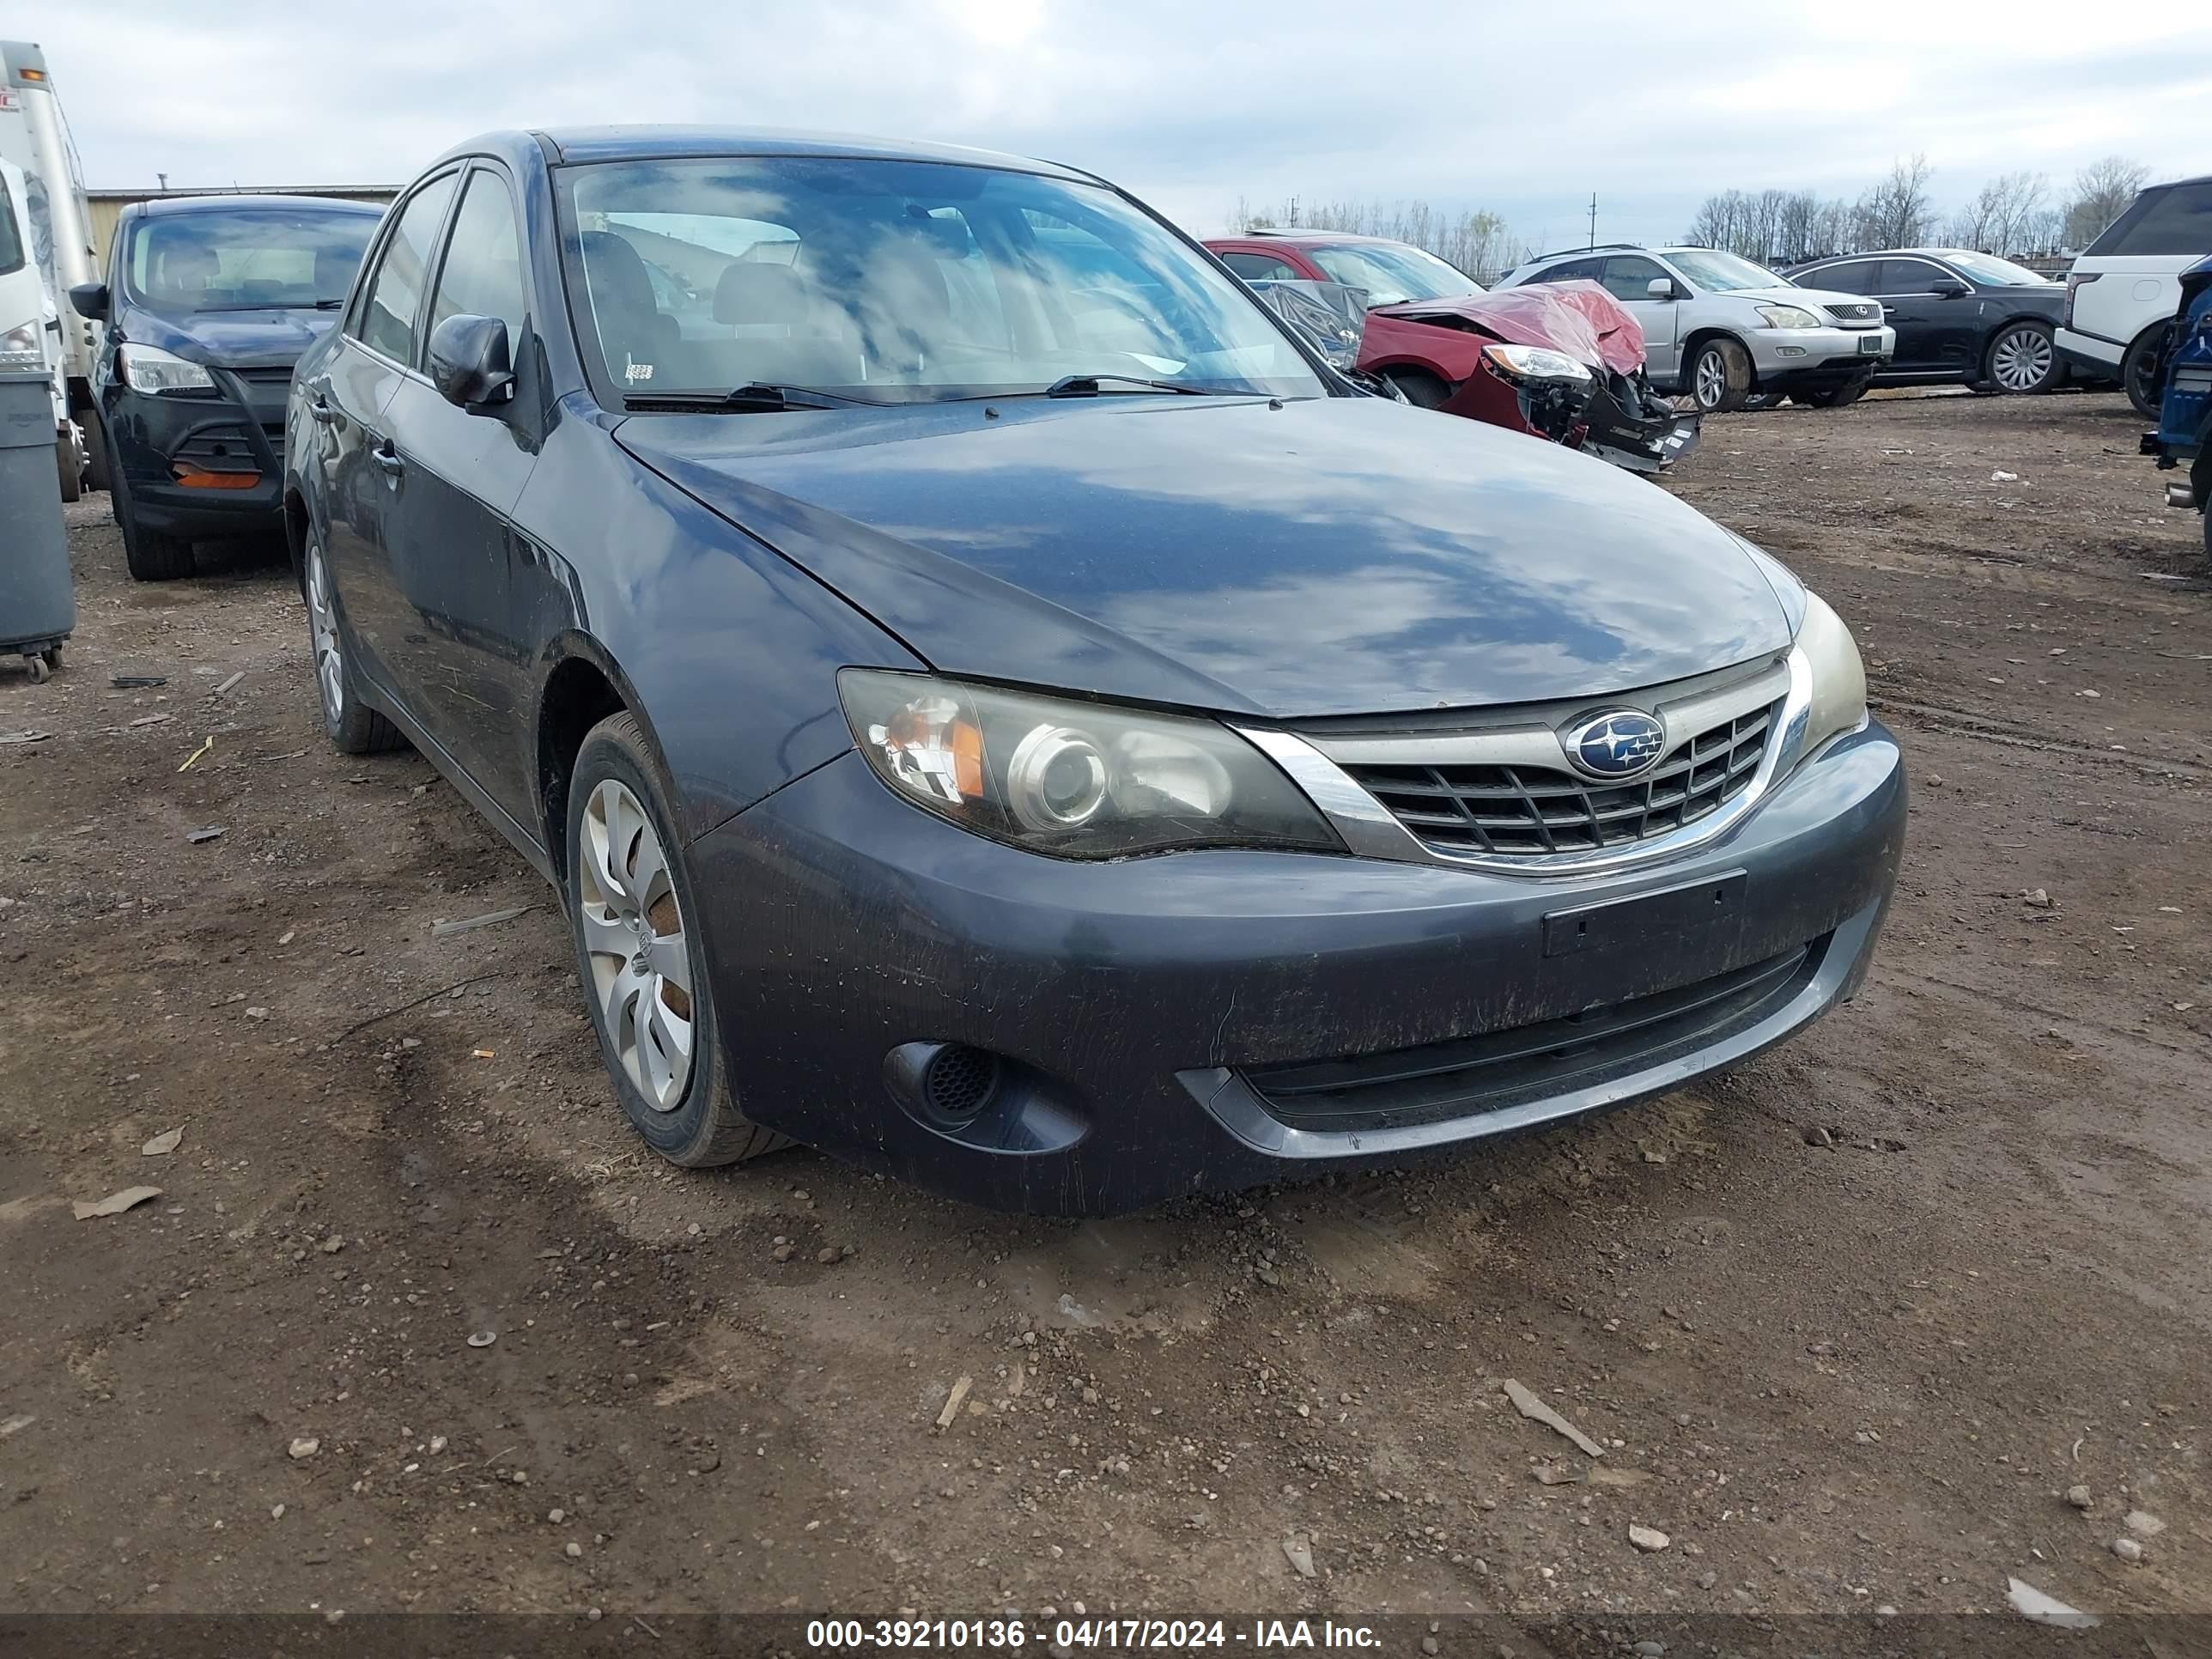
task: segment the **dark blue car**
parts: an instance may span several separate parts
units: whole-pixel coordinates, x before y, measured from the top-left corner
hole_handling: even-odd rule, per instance
[[[2184,473],[2166,485],[2168,505],[2197,511],[2204,517],[2207,558],[2212,560],[2212,257],[2197,262],[2181,275],[2181,301],[2169,331],[2159,371],[2162,382],[2159,428],[2142,440],[2145,452],[2156,457],[2160,470]]]
[[[107,281],[73,288],[70,301],[81,315],[106,324],[93,380],[98,414],[91,440],[103,447],[112,506],[132,575],[143,581],[191,575],[196,541],[277,534],[286,393],[298,356],[332,324],[382,210],[365,203],[311,197],[228,195],[159,200],[126,207],[113,234]]]
[[[713,130],[630,129],[489,136],[450,151],[392,210],[332,332],[301,358],[290,399],[285,502],[330,736],[349,752],[412,741],[562,892],[586,1000],[622,1108],[653,1147],[682,1165],[735,1162],[794,1139],[945,1192],[1010,1208],[1098,1214],[1188,1193],[1394,1161],[1668,1090],[1787,1037],[1859,985],[1893,888],[1906,811],[1899,747],[1869,716],[1860,659],[1845,626],[1774,561],[1648,483],[1554,445],[1362,395],[1193,241],[1109,184],[1070,168],[960,149]]]

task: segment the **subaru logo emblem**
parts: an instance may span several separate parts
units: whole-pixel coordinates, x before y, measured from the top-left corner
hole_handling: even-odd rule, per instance
[[[1565,751],[1577,769],[1592,777],[1614,782],[1629,781],[1648,770],[1660,760],[1665,731],[1659,720],[1636,709],[1615,709],[1594,715],[1570,727],[1564,736]]]

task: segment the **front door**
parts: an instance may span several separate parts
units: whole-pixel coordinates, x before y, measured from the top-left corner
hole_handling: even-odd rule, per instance
[[[1936,291],[1932,284],[1946,272],[1929,260],[1914,258],[1887,258],[1881,261],[1880,296],[1897,338],[1894,368],[1922,374],[1956,365],[1947,363],[1947,337],[1954,317],[1961,309],[1971,318],[1972,302],[1948,300]]]
[[[516,535],[509,516],[536,463],[537,372],[514,200],[503,173],[481,163],[469,173],[423,323],[425,345],[439,323],[462,313],[504,321],[519,380],[508,400],[473,413],[448,402],[424,376],[406,376],[386,411],[390,439],[401,468],[398,509],[387,533],[391,578],[406,611],[402,695],[435,742],[503,810],[525,826],[535,826],[533,726],[526,715],[530,657],[510,615]]]
[[[1679,298],[1655,299],[1650,293],[1650,284],[1657,279],[1676,280],[1654,259],[1642,254],[1613,254],[1606,260],[1601,283],[1636,318],[1644,334],[1647,373],[1656,379],[1671,379],[1680,369]]]

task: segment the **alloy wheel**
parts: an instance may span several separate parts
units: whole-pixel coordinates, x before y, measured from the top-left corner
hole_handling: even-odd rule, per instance
[[[689,944],[665,848],[642,804],[623,782],[610,777],[596,784],[586,803],[578,866],[578,912],[607,1036],[627,1077],[654,1110],[669,1113],[682,1106],[692,1072],[694,1033]]]
[[[329,579],[319,544],[310,540],[306,550],[306,595],[310,619],[314,662],[326,721],[336,726],[344,713],[343,665]]]
[[[1727,383],[1727,364],[1720,351],[1709,349],[1698,356],[1695,371],[1694,395],[1699,408],[1708,411],[1717,409],[1726,395]]]
[[[2054,343],[2039,330],[2023,327],[2009,331],[1996,340],[1991,354],[1991,376],[2005,392],[2017,393],[2033,392],[2049,379],[2054,362]]]

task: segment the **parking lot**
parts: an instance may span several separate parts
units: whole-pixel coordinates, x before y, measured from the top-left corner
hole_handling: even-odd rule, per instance
[[[12,999],[0,1049],[0,1607],[40,1609],[936,1610],[1236,1608],[1287,1612],[1948,1611],[2002,1607],[2008,1574],[2083,1608],[2211,1610],[2212,1138],[2207,1138],[2212,604],[2194,517],[2165,512],[2124,398],[1876,396],[1853,408],[1719,417],[1669,488],[1798,568],[1857,631],[1878,709],[1910,751],[1915,799],[1903,884],[1866,992],[1820,1028],[1716,1084],[1437,1166],[1079,1224],[1016,1219],[923,1196],[799,1151],[714,1175],[676,1175],[645,1152],[611,1104],[554,895],[420,758],[342,757],[321,738],[298,592],[258,553],[171,586],[131,583],[102,495],[70,509],[80,625],[54,681],[1,680],[0,751],[0,953]],[[1511,1378],[1604,1445],[1598,1461],[1514,1408]],[[162,1193],[125,1213],[75,1220],[70,1206],[144,1182]],[[441,937],[434,925],[520,908],[517,917]]]

